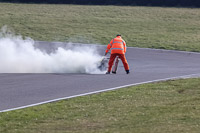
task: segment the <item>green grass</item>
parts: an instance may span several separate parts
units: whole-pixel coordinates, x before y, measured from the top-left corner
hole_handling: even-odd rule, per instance
[[[14,4],[0,3],[0,27],[6,25],[14,30],[18,34],[25,36],[28,36],[36,40],[53,41],[58,41],[75,42],[107,44],[118,33],[122,34],[127,43],[128,46],[169,49],[192,51],[200,51],[200,16],[199,18],[200,9],[196,8],[195,9],[185,8],[172,8],[150,7],[119,6],[91,6],[69,5],[27,4]]]
[[[53,133],[57,132],[60,133],[64,132],[89,133],[109,132],[122,133],[186,133],[199,133],[200,129],[200,78],[196,78],[190,79],[173,80],[162,82],[147,84],[125,88],[114,91],[70,99],[57,102],[9,112],[0,113],[0,132],[5,133],[37,133],[44,132]]]

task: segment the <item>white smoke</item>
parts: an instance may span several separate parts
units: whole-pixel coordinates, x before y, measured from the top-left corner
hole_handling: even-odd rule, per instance
[[[100,60],[101,56],[97,54],[95,47],[84,46],[80,46],[74,47],[70,46],[70,49],[59,47],[55,50],[54,51],[49,53],[35,47],[35,43],[32,39],[28,38],[24,39],[20,36],[13,35],[7,32],[9,31],[4,26],[1,30],[0,35],[0,73],[83,73],[98,74],[103,73],[105,72],[101,72],[98,68],[98,64]]]

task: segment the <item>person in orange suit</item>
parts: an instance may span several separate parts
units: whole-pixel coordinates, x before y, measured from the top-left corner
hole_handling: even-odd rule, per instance
[[[124,66],[126,73],[129,74],[129,66],[125,56],[126,50],[126,42],[122,39],[121,35],[118,34],[116,37],[117,38],[112,39],[108,45],[107,44],[107,48],[105,52],[105,54],[106,56],[110,49],[111,51],[110,59],[108,65],[108,69],[106,73],[106,74],[110,74],[112,67],[114,61],[117,56],[120,58]],[[112,72],[115,74],[116,74],[116,72]]]

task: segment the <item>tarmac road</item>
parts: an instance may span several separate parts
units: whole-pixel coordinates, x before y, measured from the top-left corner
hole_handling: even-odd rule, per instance
[[[130,74],[126,74],[121,62],[116,75],[112,74],[108,75],[100,74],[12,74],[0,73],[0,112],[32,106],[58,100],[63,99],[105,91],[110,90],[115,89],[131,85],[137,85],[135,84],[145,83],[157,80],[168,79],[187,75],[192,76],[198,76],[200,73],[200,53],[184,52],[160,50],[149,49],[135,48],[128,48],[126,56],[130,66]],[[56,48],[56,47],[66,45],[61,43],[37,42],[37,47],[50,51]],[[106,46],[98,46],[98,50],[103,54]]]

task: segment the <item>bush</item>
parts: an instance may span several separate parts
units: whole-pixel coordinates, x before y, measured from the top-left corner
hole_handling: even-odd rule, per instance
[[[172,7],[176,6],[187,7],[200,7],[200,1],[198,0],[0,0],[0,2],[6,2],[23,3],[41,3],[58,4],[73,4],[90,5],[127,5],[144,6],[165,6]]]

